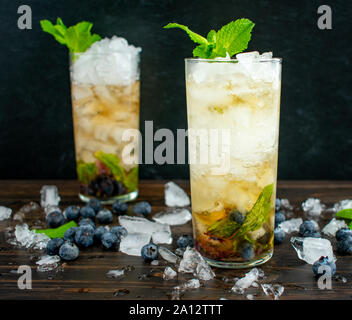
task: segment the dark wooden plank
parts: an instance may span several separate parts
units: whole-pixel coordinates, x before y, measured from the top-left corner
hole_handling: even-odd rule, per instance
[[[77,261],[64,263],[63,271],[53,272],[37,272],[35,262],[40,253],[12,246],[5,242],[5,230],[16,225],[14,220],[0,222],[0,299],[168,299],[174,286],[191,277],[180,273],[177,280],[163,281],[162,275],[165,265],[151,266],[138,257],[133,257],[117,252],[104,251],[98,246],[82,250]],[[337,272],[347,278],[347,283],[334,281],[332,290],[321,291],[312,275],[311,267],[298,259],[287,238],[284,244],[275,247],[274,257],[267,263],[261,267],[266,274],[268,283],[282,283],[286,289],[280,299],[351,299],[352,295],[351,283],[352,279],[352,256],[337,256]],[[352,181],[280,181],[278,185],[278,197],[287,198],[296,206],[296,215],[302,215],[300,204],[308,197],[319,197],[329,206],[335,202],[352,196]],[[39,201],[39,192],[43,184],[56,184],[59,188],[63,207],[72,204],[79,204],[77,193],[78,184],[74,181],[29,181],[25,180],[11,181],[2,180],[0,184],[0,205],[10,206],[15,212],[28,201]],[[223,277],[230,278],[242,276],[249,270],[224,270],[215,268],[216,278],[206,283],[199,289],[185,292],[181,299],[246,299],[246,297],[228,292],[234,282],[224,282]],[[152,205],[154,214],[164,208],[163,191],[164,181],[141,181],[139,200],[149,201]],[[18,274],[14,272],[21,265],[30,265],[33,271],[33,290],[20,290],[17,286]],[[135,268],[127,273],[122,279],[112,280],[106,277],[106,271],[132,264]],[[183,226],[172,227],[174,239],[184,233],[191,233],[191,222]],[[43,223],[43,214],[39,212],[25,219],[29,225]],[[271,299],[255,288],[246,291],[255,295],[257,299]],[[118,289],[127,289],[129,293],[125,295],[113,296]],[[332,216],[324,215],[319,223],[322,227]],[[189,192],[189,183],[184,181],[176,181],[184,188]],[[332,244],[337,245],[333,239]],[[169,248],[175,248],[174,244]]]

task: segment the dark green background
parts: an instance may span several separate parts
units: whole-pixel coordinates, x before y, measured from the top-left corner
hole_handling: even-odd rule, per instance
[[[257,23],[249,50],[273,51],[275,55],[283,58],[282,96],[279,159],[279,179],[352,179],[352,145],[351,128],[352,120],[351,19],[352,9],[351,2],[342,0],[320,1],[298,0],[294,1],[218,0],[187,1],[157,0],[131,0],[127,1],[111,0],[64,0],[58,1],[39,0],[33,1],[1,0],[0,15],[1,40],[0,45],[0,178],[75,178],[73,137],[67,50],[41,31],[39,21],[45,18],[52,20],[59,16],[68,26],[84,19],[93,22],[95,32],[103,36],[117,35],[127,38],[130,43],[142,47],[141,123],[142,127],[145,120],[154,120],[154,128],[169,128],[173,130],[186,127],[186,113],[183,57],[190,56],[194,45],[181,30],[162,30],[162,26],[172,20],[189,26],[195,31],[205,35],[211,28],[217,29],[235,18],[246,17]],[[188,165],[142,166],[141,178],[188,178]],[[323,4],[329,4],[333,11],[333,30],[319,30],[317,26],[317,8]],[[22,4],[31,5],[33,17],[33,30],[19,30],[17,26],[17,8]]]

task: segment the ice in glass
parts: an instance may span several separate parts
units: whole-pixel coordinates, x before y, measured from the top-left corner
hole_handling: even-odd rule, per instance
[[[273,58],[271,52],[260,55],[256,52],[237,54],[237,59],[185,59],[188,123],[188,128],[196,131],[206,129],[209,139],[205,146],[209,153],[214,152],[209,142],[213,129],[228,132],[229,139],[221,145],[218,150],[228,161],[223,170],[219,170],[219,164],[199,162],[190,163],[190,175],[194,236],[196,249],[214,266],[237,268],[257,265],[271,258],[273,251],[273,238],[278,149],[280,96],[281,86],[281,59]],[[189,146],[189,157],[196,159],[195,154],[199,155],[205,144],[198,142]]]

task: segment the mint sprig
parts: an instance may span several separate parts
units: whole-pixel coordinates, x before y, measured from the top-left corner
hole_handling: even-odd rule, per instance
[[[33,231],[37,233],[41,233],[46,235],[52,239],[55,238],[63,238],[65,231],[66,231],[72,227],[77,227],[77,223],[75,221],[71,221],[57,228],[43,229],[33,229]]]
[[[92,34],[91,31],[93,24],[89,22],[84,21],[80,22],[73,26],[67,27],[63,23],[61,18],[57,18],[56,26],[54,25],[48,20],[41,20],[40,23],[43,31],[48,33],[52,35],[60,44],[66,45],[71,53],[80,53],[85,51],[95,42],[101,40],[100,36],[96,34]]]
[[[228,54],[230,57],[247,49],[251,36],[252,29],[256,25],[248,19],[243,18],[230,22],[217,31],[211,29],[206,38],[192,31],[186,26],[176,23],[170,23],[163,27],[167,29],[174,28],[179,28],[185,31],[194,42],[199,45],[193,50],[193,56],[208,59],[212,59],[218,57],[226,57]]]

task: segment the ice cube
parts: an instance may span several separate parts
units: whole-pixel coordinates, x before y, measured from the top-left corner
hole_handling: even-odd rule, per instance
[[[273,57],[273,52],[265,52],[261,54],[260,57],[260,58],[264,60],[267,59],[272,59]]]
[[[344,199],[346,200],[342,200],[334,204],[334,208],[337,212],[344,209],[352,209],[352,200],[348,199]]]
[[[44,256],[42,256],[41,259],[36,262],[37,266],[38,264],[37,271],[42,272],[50,271],[58,267],[60,260],[61,260],[59,256],[55,255],[54,256],[46,255]]]
[[[161,257],[167,261],[171,263],[172,263],[176,264],[180,259],[180,258],[168,249],[166,247],[160,246],[158,249],[158,251]]]
[[[170,267],[166,267],[163,274],[163,279],[166,280],[170,280],[174,279],[177,275],[177,272],[175,271]]]
[[[211,280],[215,277],[215,273],[212,270],[208,263],[207,264],[204,260],[200,262],[199,262],[196,268],[196,272],[195,274],[200,280],[207,281]]]
[[[192,215],[191,215],[190,211],[184,208],[179,208],[164,212],[160,212],[153,216],[153,220],[160,223],[165,224],[172,225],[170,226],[178,225],[182,225],[186,223],[192,219]]]
[[[240,294],[243,294],[245,290],[252,286],[252,285],[258,281],[258,279],[262,278],[264,277],[264,273],[261,269],[255,268],[253,268],[253,269],[246,273],[245,276],[237,280],[235,284],[231,289],[232,292]]]
[[[257,60],[260,56],[259,52],[257,51],[254,51],[250,52],[240,53],[236,55],[236,59],[237,59],[239,63],[251,63]]]
[[[50,238],[44,234],[40,233],[36,233],[33,231],[29,230],[29,228],[27,224],[21,224],[23,225],[17,224],[15,230],[15,235],[17,243],[22,246],[27,248],[34,247],[32,248],[41,250],[45,248],[47,244],[50,240]]]
[[[46,216],[50,214],[49,213],[56,211],[62,212],[62,211],[59,206],[55,205],[50,205],[46,206],[44,210],[46,214]]]
[[[41,206],[44,208],[50,205],[57,206],[58,206],[61,199],[59,196],[58,189],[55,185],[44,185],[41,189],[40,194],[41,192]]]
[[[284,291],[284,287],[282,285],[276,284],[261,284],[261,286],[263,290],[266,295],[272,295],[274,298],[274,300],[278,300],[278,298],[282,295]]]
[[[313,217],[318,217],[325,208],[326,207],[325,205],[321,203],[320,199],[314,198],[309,198],[304,202],[302,204],[302,208],[304,212]]]
[[[24,217],[23,213],[19,212],[17,213],[13,216],[13,220],[21,222],[23,222]]]
[[[153,260],[153,262],[152,260],[150,264],[153,266],[158,266],[159,265],[159,261],[157,260]]]
[[[171,230],[169,225],[157,223],[141,217],[137,217],[133,216],[134,217],[123,215],[125,216],[119,216],[119,222],[121,226],[125,227],[128,233],[144,233],[153,236],[153,241],[157,244],[161,243],[165,243],[169,244],[172,243]]]
[[[337,231],[343,228],[347,228],[348,227],[344,220],[338,220],[334,218],[322,229],[322,232],[328,236],[335,237]]]
[[[36,202],[31,201],[31,202],[28,203],[22,206],[19,210],[19,212],[22,212],[24,214],[28,214],[39,209],[40,209],[40,205]]]
[[[281,199],[281,208],[288,210],[292,210],[293,208],[293,207],[290,203],[288,199],[284,198],[285,199]]]
[[[321,238],[303,237],[305,238],[297,237],[291,237],[290,241],[293,247],[296,251],[299,259],[303,260],[309,264],[313,264],[322,256],[328,256],[331,261],[336,261],[330,241],[326,239]]]
[[[114,270],[109,270],[106,274],[107,277],[112,278],[119,278],[124,276],[124,270],[122,269],[116,269]]]
[[[150,242],[151,236],[150,234],[142,233],[128,233],[127,237],[122,238],[120,244],[120,251],[126,254],[136,256],[141,256],[141,251],[142,247]]]
[[[10,218],[10,217],[12,213],[12,209],[8,208],[4,206],[0,206],[0,221],[2,221]]]
[[[291,233],[297,231],[299,231],[299,228],[300,226],[303,222],[302,218],[294,218],[285,221],[281,223],[280,224],[278,227],[279,228],[283,230],[283,231],[287,233]]]
[[[246,297],[248,300],[254,300],[254,296],[251,294],[247,294]]]
[[[188,196],[183,189],[173,182],[169,182],[165,184],[164,194],[165,192],[165,204],[170,207],[180,207],[189,206],[190,204],[190,200]]]
[[[198,279],[192,279],[184,283],[181,287],[184,289],[198,289],[200,287],[200,283]]]

